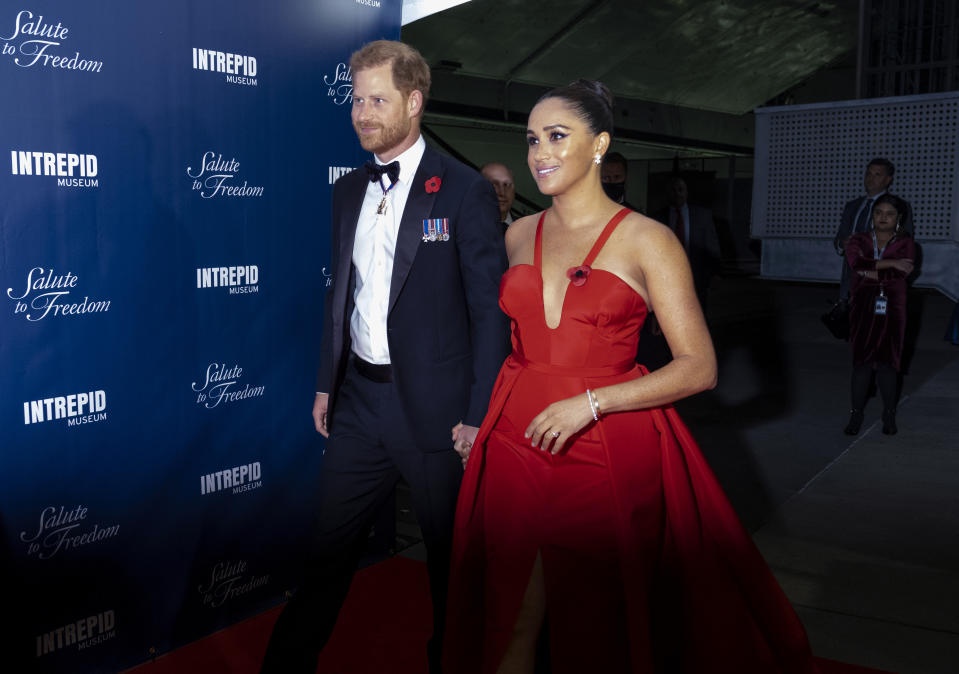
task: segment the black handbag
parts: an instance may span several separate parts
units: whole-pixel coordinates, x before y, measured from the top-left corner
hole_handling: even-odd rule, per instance
[[[848,340],[850,327],[849,324],[849,303],[845,301],[839,300],[829,310],[821,316],[822,322],[834,337],[841,340]]]

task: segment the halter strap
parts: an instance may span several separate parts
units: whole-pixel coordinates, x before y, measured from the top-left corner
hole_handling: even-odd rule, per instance
[[[585,266],[591,266],[593,262],[619,223],[631,212],[629,208],[623,208],[612,217],[598,237],[588,254],[582,265]],[[538,221],[535,238],[534,253],[534,265],[537,270],[542,271],[542,230],[545,216],[548,211],[544,210]]]
[[[619,223],[631,212],[629,208],[623,208],[613,216],[597,239],[583,263],[584,266],[591,266],[594,260]]]
[[[547,210],[544,210],[541,215],[538,221],[535,237],[534,254],[534,267],[541,272],[542,268],[542,228]]]

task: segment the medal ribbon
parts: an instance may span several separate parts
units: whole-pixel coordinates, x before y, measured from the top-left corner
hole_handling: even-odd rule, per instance
[[[377,214],[382,216],[385,212],[385,208],[387,199],[387,196],[392,189],[396,186],[397,182],[391,182],[391,184],[388,188],[384,188],[381,175],[378,180],[383,194],[382,198],[377,208]]]

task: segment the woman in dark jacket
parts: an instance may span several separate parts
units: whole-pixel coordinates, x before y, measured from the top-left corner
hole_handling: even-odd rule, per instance
[[[905,211],[904,201],[892,195],[886,194],[877,199],[873,207],[873,230],[851,236],[845,247],[846,260],[853,271],[850,294],[850,341],[852,349],[853,366],[851,386],[851,417],[843,432],[853,436],[859,432],[864,416],[863,412],[874,371],[884,406],[882,417],[884,434],[897,433],[895,418],[898,378],[904,339],[906,316],[907,278],[913,271],[916,252],[913,238],[900,229],[901,218]]]

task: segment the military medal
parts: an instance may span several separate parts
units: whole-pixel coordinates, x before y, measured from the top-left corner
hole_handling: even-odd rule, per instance
[[[423,230],[422,241],[426,242],[449,241],[449,229],[448,218],[439,218],[435,219],[423,219]]]
[[[387,196],[397,183],[392,181],[389,188],[383,188],[382,177],[380,177],[379,181],[383,195],[376,212],[379,215],[385,215],[387,208]]]

